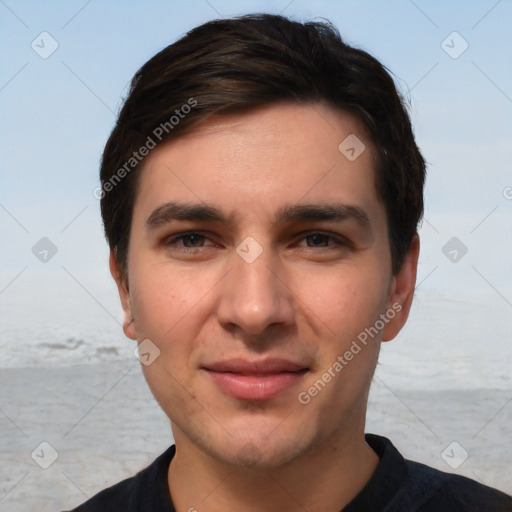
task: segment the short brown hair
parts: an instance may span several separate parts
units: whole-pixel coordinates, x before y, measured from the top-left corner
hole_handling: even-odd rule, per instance
[[[125,272],[133,207],[137,190],[137,181],[143,150],[191,132],[212,115],[240,113],[284,101],[301,103],[323,102],[330,106],[356,115],[364,124],[378,154],[376,186],[386,208],[393,273],[399,272],[423,213],[423,189],[425,177],[425,162],[415,142],[409,117],[403,101],[386,69],[372,55],[343,43],[337,29],[329,22],[297,22],[279,15],[253,14],[230,19],[214,20],[197,27],[150,59],[134,76],[131,87],[103,153],[100,175],[101,183],[101,210],[106,236],[111,249],[115,250],[121,272]]]

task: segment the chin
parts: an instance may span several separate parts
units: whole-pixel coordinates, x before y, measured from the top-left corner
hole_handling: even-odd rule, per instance
[[[262,469],[269,470],[285,466],[294,461],[297,457],[301,455],[306,447],[301,444],[295,444],[290,439],[284,444],[281,439],[276,439],[276,442],[270,443],[266,437],[262,442],[241,440],[235,443],[231,443],[231,450],[228,455],[227,451],[222,451],[222,457],[224,462],[234,466],[239,466],[247,468]]]
[[[240,421],[235,425],[226,425],[227,432],[231,432],[231,436],[224,431],[218,432],[219,436],[212,436],[196,438],[196,444],[212,457],[228,465],[258,469],[271,469],[285,466],[310,449],[313,440],[304,429],[296,426],[290,430],[283,425],[279,426],[276,422],[260,421],[251,418],[244,421]]]

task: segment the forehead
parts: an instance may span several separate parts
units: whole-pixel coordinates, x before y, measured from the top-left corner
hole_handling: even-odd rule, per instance
[[[250,216],[274,215],[276,209],[289,204],[343,201],[363,207],[376,215],[382,206],[376,194],[375,179],[375,151],[361,122],[353,115],[319,104],[302,105],[285,103],[243,114],[225,115],[208,120],[199,130],[159,146],[146,157],[141,173],[135,209],[149,215],[157,205],[174,200],[211,203],[224,207],[228,213],[237,214],[243,210]]]

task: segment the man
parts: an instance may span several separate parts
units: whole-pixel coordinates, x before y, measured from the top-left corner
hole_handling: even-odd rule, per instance
[[[111,250],[110,267],[124,308],[124,333],[138,342],[147,360],[143,370],[150,388],[171,421],[175,444],[141,473],[98,494],[75,510],[90,511],[355,511],[512,511],[512,498],[479,483],[404,460],[388,439],[364,433],[367,398],[382,341],[393,340],[406,321],[413,297],[419,248],[417,225],[423,210],[424,161],[415,143],[407,113],[387,72],[372,56],[343,44],[334,26],[317,23],[301,24],[276,15],[254,15],[203,24],[155,56],[139,70],[104,152],[101,171],[102,216]]]

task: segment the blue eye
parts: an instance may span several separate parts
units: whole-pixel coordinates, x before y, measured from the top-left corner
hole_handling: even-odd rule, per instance
[[[192,234],[183,235],[179,238],[184,242],[185,246],[187,246],[186,241],[188,241],[191,243],[191,247],[196,247],[200,245],[201,244],[197,243],[205,238],[203,236],[196,233],[192,233]]]
[[[351,242],[344,237],[330,233],[318,232],[307,232],[300,234],[295,246],[308,250],[313,249],[319,249],[315,252],[322,252],[334,250],[342,248],[352,247]],[[219,246],[209,238],[199,232],[186,232],[176,234],[168,238],[163,241],[163,246],[177,251],[193,253],[210,249]]]
[[[196,232],[190,232],[178,234],[165,240],[164,243],[165,246],[174,246],[181,250],[190,250],[199,249],[205,247],[204,243],[207,238],[203,235]]]
[[[311,240],[314,247],[322,246],[324,247],[326,246],[321,243],[323,242],[327,242],[329,238],[333,238],[328,235],[323,234],[319,233],[314,233],[316,234],[306,236],[305,239],[307,240]],[[329,245],[331,244],[326,244]]]
[[[330,247],[335,248],[341,246],[349,246],[351,245],[349,241],[343,237],[332,234],[326,233],[316,232],[318,233],[311,233],[303,236],[300,240],[305,240],[308,248],[321,248],[321,249]]]

